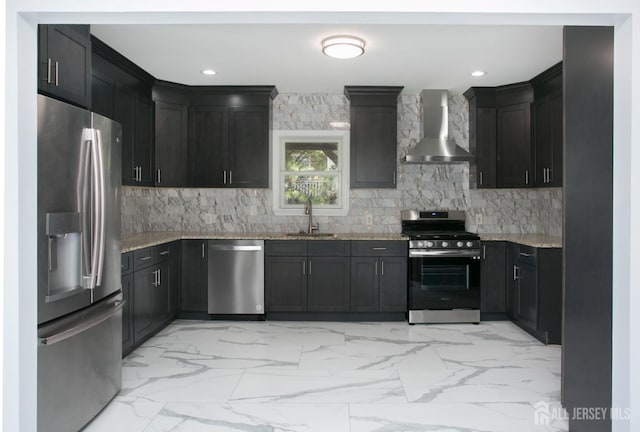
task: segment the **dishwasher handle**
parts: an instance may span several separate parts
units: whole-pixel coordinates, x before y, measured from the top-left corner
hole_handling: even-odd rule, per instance
[[[213,244],[209,246],[210,250],[219,251],[259,251],[263,250],[263,247],[259,245],[221,245]]]

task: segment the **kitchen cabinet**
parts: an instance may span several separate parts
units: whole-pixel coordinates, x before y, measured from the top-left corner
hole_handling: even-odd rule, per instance
[[[507,243],[498,241],[486,241],[482,243],[481,276],[481,313],[485,316],[494,318],[499,314],[504,314],[507,310],[506,300],[507,286]]]
[[[345,86],[344,93],[350,102],[350,188],[396,188],[398,159],[397,152],[397,98],[403,87]]]
[[[494,88],[472,88],[463,94],[468,99],[469,107],[469,140],[470,152],[475,156],[474,163],[470,164],[470,181],[471,187],[482,188],[495,188],[497,184],[497,147],[497,135],[496,92]]]
[[[169,315],[171,320],[175,318],[180,310],[180,301],[181,279],[182,272],[181,270],[182,262],[181,241],[175,241],[169,244],[169,267],[170,275],[169,273],[170,296]]]
[[[87,108],[91,108],[91,45],[89,33],[89,25],[54,25],[38,25],[38,87],[39,91],[62,100]]]
[[[562,288],[562,250],[558,248],[537,248],[516,244],[511,244],[510,257],[508,305],[509,314],[514,322],[544,343],[561,344]]]
[[[151,84],[154,78],[95,37],[91,37],[92,49],[92,65],[91,80],[94,96],[92,100],[92,111],[113,119],[122,124],[122,181],[123,185],[153,186],[155,180],[154,169],[154,148],[153,144],[154,128],[154,106],[151,97]]]
[[[181,280],[180,311],[179,316],[182,318],[207,318],[207,244],[207,240],[183,240],[181,246],[182,251],[181,272]]]
[[[308,241],[291,240],[293,241],[265,241],[265,290],[267,306],[267,313],[272,312],[345,312],[349,310],[349,242],[336,240],[324,241],[320,240]]]
[[[124,358],[128,353],[132,351],[134,345],[133,328],[132,304],[133,300],[133,277],[132,273],[133,269],[132,263],[133,255],[132,253],[127,253],[122,255],[122,265],[121,269],[122,277],[121,279],[124,304],[122,312],[122,354]]]
[[[406,312],[407,308],[406,300],[407,286],[407,243],[403,241],[352,241],[351,252],[351,295],[350,310],[356,312]]]
[[[269,155],[271,124],[271,101],[278,94],[274,86],[263,87],[198,87],[191,90],[191,104],[189,110],[189,185],[196,187],[269,188],[269,174],[270,160]]]
[[[563,143],[563,103],[562,80],[562,63],[558,63],[533,79],[532,83],[534,90],[535,100],[533,104],[533,134],[535,186],[540,187],[562,187]]]
[[[188,136],[189,124],[188,120],[189,102],[186,86],[159,81],[154,84],[151,95],[155,105],[155,113],[154,122],[155,126],[154,137],[155,167],[155,186],[164,187],[186,187],[189,181],[188,172]]]

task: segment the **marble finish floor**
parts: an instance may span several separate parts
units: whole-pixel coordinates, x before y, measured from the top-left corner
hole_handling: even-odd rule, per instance
[[[543,426],[534,420],[541,405],[558,409],[560,396],[560,346],[545,346],[510,322],[484,322],[480,324],[414,325],[392,323],[175,321],[123,360],[123,382],[121,392],[84,431],[163,432],[167,431],[206,432],[397,432],[511,432],[564,431],[568,429],[567,421],[553,419]]]

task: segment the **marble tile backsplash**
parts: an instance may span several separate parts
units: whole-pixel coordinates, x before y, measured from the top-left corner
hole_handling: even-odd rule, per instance
[[[321,231],[340,232],[369,232],[392,233],[400,231],[400,210],[414,208],[463,209],[467,211],[467,228],[472,231],[490,233],[538,233],[561,235],[562,213],[562,188],[477,190],[469,188],[469,164],[444,164],[398,165],[398,189],[355,189],[350,192],[350,212],[345,217],[317,217]],[[173,230],[239,232],[284,232],[297,231],[305,227],[306,216],[274,216],[272,209],[272,192],[267,189],[216,189],[123,187],[122,202],[122,233]],[[315,130],[330,129],[329,121],[349,121],[349,103],[343,95],[331,94],[281,94],[273,101],[273,129],[294,130]],[[417,143],[422,135],[419,95],[400,95],[398,109],[398,160],[411,147]],[[449,95],[449,132],[458,145],[468,149],[468,110],[466,99],[461,95]],[[482,224],[476,225],[476,216],[482,213]],[[372,216],[373,225],[366,225],[367,214]]]

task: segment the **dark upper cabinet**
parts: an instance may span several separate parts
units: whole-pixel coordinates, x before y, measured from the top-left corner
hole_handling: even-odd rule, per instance
[[[151,96],[151,84],[154,78],[95,37],[91,37],[92,55],[91,87],[94,93],[91,106],[93,111],[113,119],[122,125],[122,183],[126,185],[152,186],[155,180],[153,139],[154,135],[154,108]]]
[[[463,94],[468,99],[469,107],[469,139],[470,151],[475,157],[474,163],[470,164],[470,186],[478,188],[495,188],[497,184],[497,141],[496,90],[492,88],[472,88]]]
[[[533,120],[533,134],[535,185],[539,187],[557,187],[562,186],[563,136],[563,104],[562,81],[562,64],[561,62],[532,79],[535,97],[532,116]]]
[[[507,283],[507,275],[505,270],[507,267],[507,249],[506,242],[490,241],[482,243],[481,276],[481,312],[486,313],[505,313],[507,309],[506,301]]]
[[[259,188],[267,188],[269,184],[270,161],[269,154],[271,126],[271,101],[278,94],[274,86],[259,87],[193,87],[188,90],[191,102],[189,113],[189,185],[197,187]]]
[[[41,92],[86,108],[91,108],[91,45],[88,25],[38,25],[39,40],[38,57],[39,61],[38,88]]]
[[[497,186],[503,188],[529,187],[533,185],[531,134],[531,104],[533,100],[533,91],[529,83],[524,83],[500,87],[496,93],[496,100],[497,108],[496,113],[497,127],[496,132],[497,154]]]
[[[182,275],[180,302],[180,314],[198,314],[203,315],[207,313],[207,240],[183,240],[181,245],[182,253],[181,271]]]
[[[350,101],[350,188],[395,188],[397,181],[397,167],[398,163],[397,148],[397,98],[403,87],[387,87],[345,86],[344,93]]]

